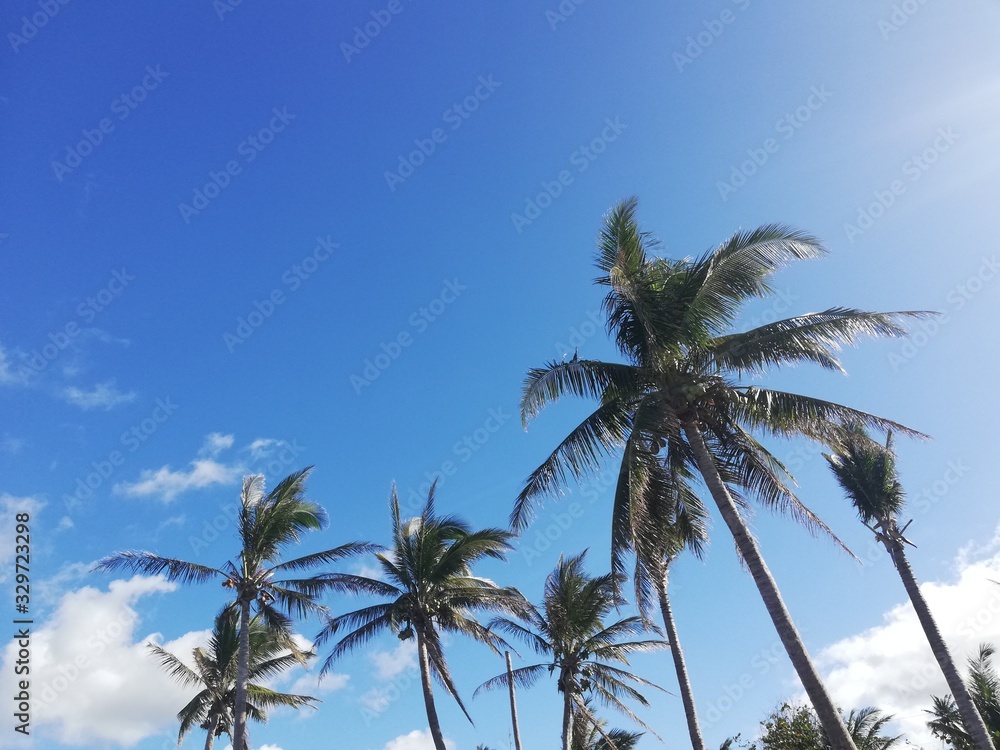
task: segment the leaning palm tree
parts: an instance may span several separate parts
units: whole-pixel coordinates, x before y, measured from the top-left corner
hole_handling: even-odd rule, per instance
[[[606,218],[599,242],[597,284],[608,288],[604,304],[608,328],[627,363],[574,359],[550,363],[528,372],[520,405],[524,426],[545,406],[566,395],[599,399],[599,407],[578,426],[527,479],[510,517],[514,530],[526,527],[540,497],[564,492],[568,482],[600,470],[606,458],[621,449],[624,453],[612,513],[613,570],[623,570],[621,556],[645,521],[631,501],[651,491],[674,492],[680,465],[701,476],[732,536],[807,693],[837,750],[854,750],[853,743],[817,673],[757,545],[739,511],[740,490],[769,507],[784,511],[818,531],[830,531],[789,489],[790,478],[782,463],[759,443],[754,432],[780,436],[804,436],[829,443],[839,431],[837,424],[847,419],[913,434],[911,430],[879,417],[824,400],[741,383],[743,376],[761,374],[774,366],[807,362],[842,371],[836,350],[866,335],[897,337],[906,335],[900,320],[920,313],[875,313],[839,307],[782,320],[739,333],[729,331],[746,301],[772,294],[769,277],[792,260],[820,257],[825,251],[815,238],[774,224],[734,236],[700,258],[675,261],[648,256],[651,238],[635,224],[635,199],[617,205]]]
[[[990,644],[981,644],[977,656],[969,659],[969,674],[967,680],[967,688],[987,726],[994,746],[1000,749],[1000,676],[991,662],[996,649]],[[929,712],[933,718],[927,723],[933,735],[948,743],[953,750],[974,750],[975,745],[970,735],[965,729],[958,709],[952,696],[948,695],[943,697],[933,697],[933,707]]]
[[[207,731],[205,750],[212,750],[215,738],[224,734],[232,736],[232,720],[234,712],[239,650],[238,611],[228,606],[216,617],[208,648],[197,647],[193,650],[191,667],[178,657],[155,644],[148,644],[149,649],[168,673],[184,686],[199,687],[198,693],[178,713],[179,724],[178,747],[191,729],[197,726]],[[264,626],[258,616],[250,621],[250,654],[247,690],[246,716],[260,722],[267,722],[267,709],[282,706],[296,708],[306,706],[314,708],[318,699],[312,696],[282,693],[262,685],[260,681],[277,676],[299,662],[298,656],[287,649],[282,638]],[[306,658],[314,656],[314,652],[306,652]]]
[[[418,517],[404,520],[394,485],[391,492],[392,545],[375,556],[385,580],[364,576],[337,573],[326,576],[324,583],[338,591],[379,597],[386,601],[329,619],[315,642],[320,646],[334,636],[341,635],[323,664],[325,674],[341,656],[366,644],[382,631],[394,632],[402,640],[416,639],[420,675],[430,732],[437,750],[446,750],[434,700],[431,680],[432,674],[454,699],[471,723],[471,718],[454,683],[444,653],[441,638],[443,632],[459,633],[487,645],[499,655],[506,642],[475,619],[476,612],[519,614],[527,604],[516,589],[499,587],[492,581],[474,575],[472,568],[487,557],[503,561],[511,548],[511,533],[498,529],[473,530],[467,522],[455,516],[438,516],[435,510],[435,482]]]
[[[606,624],[606,618],[620,601],[617,591],[619,582],[613,574],[591,577],[584,570],[585,552],[567,560],[561,557],[555,570],[547,576],[541,610],[530,604],[521,617],[526,626],[507,618],[495,618],[489,627],[519,638],[546,659],[539,663],[519,668],[487,680],[477,691],[509,686],[510,678],[525,688],[534,684],[546,673],[558,673],[557,688],[563,697],[562,750],[574,750],[574,729],[583,726],[595,727],[600,734],[602,725],[588,704],[586,699],[592,696],[605,705],[614,708],[649,729],[622,701],[623,696],[648,707],[648,701],[633,685],[658,686],[614,664],[629,664],[628,656],[633,653],[662,648],[667,644],[658,640],[622,640],[646,632],[643,618],[632,616]]]
[[[240,550],[236,557],[218,568],[166,557],[147,551],[123,551],[104,558],[95,565],[97,571],[112,572],[124,569],[147,575],[163,574],[170,581],[193,583],[222,578],[222,586],[233,589],[240,617],[238,662],[233,723],[233,747],[239,750],[249,750],[245,731],[250,652],[251,610],[255,609],[264,625],[282,636],[283,643],[293,653],[305,660],[291,638],[292,617],[324,613],[325,609],[318,603],[318,596],[329,584],[320,576],[305,578],[285,578],[290,574],[371,551],[375,546],[364,543],[352,543],[280,562],[284,549],[299,542],[305,532],[319,529],[326,525],[327,517],[323,508],[305,498],[305,484],[310,467],[287,476],[266,495],[263,475],[244,476],[238,522]]]
[[[899,516],[905,504],[905,495],[897,473],[892,434],[888,434],[884,447],[872,440],[861,426],[853,425],[832,454],[826,457],[833,474],[864,524],[874,533],[877,541],[883,544],[898,572],[934,656],[954,697],[959,713],[976,750],[992,750],[990,734],[970,692],[966,687],[917,582],[906,555],[904,544],[911,544],[904,536],[908,523],[900,529]]]

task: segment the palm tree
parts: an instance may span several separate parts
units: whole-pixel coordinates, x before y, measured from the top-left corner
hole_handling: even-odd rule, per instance
[[[200,687],[199,691],[178,714],[180,724],[178,746],[193,727],[198,726],[207,732],[205,750],[211,750],[216,737],[225,734],[232,735],[232,719],[234,711],[239,643],[238,622],[239,612],[228,606],[217,615],[208,648],[195,648],[192,655],[194,667],[189,667],[178,657],[155,644],[148,644],[149,650],[157,657],[164,669],[181,684]],[[250,621],[250,655],[247,691],[247,716],[263,723],[267,720],[266,709],[281,706],[297,708],[304,706],[314,707],[318,699],[311,696],[281,693],[261,685],[258,681],[276,676],[299,662],[299,658],[285,647],[281,638],[264,626],[258,616]],[[304,655],[311,658],[315,653],[309,652]]]
[[[897,473],[892,434],[888,434],[884,448],[872,440],[860,426],[853,424],[832,455],[826,456],[833,474],[863,522],[884,546],[898,572],[935,658],[955,699],[959,714],[977,750],[993,750],[989,731],[962,679],[917,582],[906,555],[904,545],[910,543],[903,535],[909,523],[900,528],[898,521],[905,502],[905,495]]]
[[[797,706],[784,703],[761,724],[763,731],[760,739],[762,750],[829,750],[831,745],[822,728],[814,711],[809,706]],[[886,726],[894,718],[872,707],[866,707],[858,710],[851,710],[844,720],[851,737],[859,750],[890,750],[902,740],[902,736],[887,736],[882,733]]]
[[[615,207],[605,219],[596,262],[601,274],[595,283],[609,288],[604,303],[609,329],[627,364],[578,359],[551,363],[528,372],[520,405],[524,426],[545,406],[566,395],[599,399],[599,407],[578,426],[527,479],[510,517],[514,530],[524,529],[540,496],[563,492],[568,481],[600,470],[605,457],[623,448],[623,458],[614,500],[612,528],[613,570],[622,570],[621,556],[645,521],[631,505],[636,498],[655,491],[675,492],[679,466],[700,474],[733,537],[797,673],[837,750],[855,750],[851,738],[820,680],[756,543],[737,508],[742,489],[766,506],[784,511],[816,530],[830,532],[788,489],[789,476],[783,464],[757,441],[753,432],[782,436],[805,436],[829,443],[838,432],[837,424],[850,419],[869,426],[915,433],[888,420],[824,400],[740,383],[742,376],[763,374],[770,366],[807,362],[842,371],[835,351],[865,335],[904,336],[900,318],[919,313],[874,313],[840,307],[779,321],[741,333],[728,332],[745,302],[772,294],[768,277],[792,260],[820,257],[824,250],[816,238],[774,224],[734,236],[700,258],[675,261],[648,257],[650,237],[639,230],[634,218],[636,202],[634,198]]]
[[[596,723],[589,721],[582,713],[577,712],[574,718],[573,741],[573,750],[635,750],[643,732],[630,732],[619,728],[606,729],[607,722],[603,719],[598,719]],[[590,706],[590,700],[585,700],[586,705]]]
[[[659,607],[677,678],[693,750],[706,750],[698,719],[686,663],[679,639],[668,592],[668,577],[671,564],[687,549],[700,559],[707,541],[707,518],[703,504],[690,487],[686,477],[676,476],[670,487],[657,492],[637,493],[631,502],[635,515],[644,521],[630,542],[635,552],[636,562],[634,577],[636,601],[643,617],[647,617],[653,594]],[[679,473],[684,467],[677,467]]]
[[[311,471],[310,467],[287,476],[266,495],[263,475],[244,476],[238,522],[241,549],[236,558],[217,568],[163,556],[147,551],[123,551],[104,558],[95,565],[97,571],[112,572],[124,569],[147,575],[164,575],[170,582],[195,583],[221,578],[223,586],[233,590],[240,617],[237,679],[235,694],[233,745],[238,750],[249,750],[245,730],[250,654],[251,610],[255,608],[264,625],[282,636],[283,645],[304,660],[291,638],[292,616],[302,617],[326,612],[316,599],[329,584],[322,575],[305,578],[284,578],[289,574],[371,551],[374,545],[356,542],[278,563],[285,548],[299,542],[305,532],[322,528],[327,524],[326,511],[305,497],[305,483]]]
[[[507,644],[475,619],[475,612],[521,613],[526,603],[517,589],[500,587],[488,579],[474,576],[472,568],[484,558],[505,560],[513,534],[499,529],[473,530],[467,522],[455,516],[438,516],[435,511],[435,482],[418,517],[403,520],[395,485],[391,492],[392,546],[375,555],[386,581],[359,575],[329,574],[323,582],[338,591],[379,597],[387,601],[328,619],[316,642],[320,645],[346,630],[327,657],[322,670],[325,674],[341,656],[368,643],[378,633],[389,630],[405,641],[415,636],[424,701],[430,729],[437,750],[446,750],[434,700],[431,681],[432,674],[455,700],[467,718],[471,719],[454,683],[442,647],[441,632],[459,633],[485,644],[498,654]]]
[[[993,645],[981,644],[977,657],[969,659],[969,675],[967,679],[967,688],[988,728],[994,747],[1000,748],[1000,678],[991,661],[995,651]],[[948,743],[955,750],[973,750],[975,745],[970,735],[963,727],[964,722],[951,695],[942,697],[933,697],[933,707],[929,712],[934,717],[927,723],[934,735]]]
[[[666,643],[656,640],[621,640],[644,632],[646,628],[642,617],[631,616],[606,625],[605,618],[621,602],[616,590],[619,582],[613,574],[591,577],[584,570],[585,552],[566,560],[561,557],[554,571],[547,576],[541,610],[529,604],[521,617],[529,627],[503,617],[494,619],[489,626],[521,639],[547,660],[499,675],[483,683],[477,691],[508,686],[511,678],[520,686],[529,687],[546,673],[558,672],[557,688],[563,697],[562,750],[574,750],[574,725],[601,726],[586,702],[586,697],[592,695],[601,703],[620,711],[641,725],[646,726],[620,698],[628,697],[647,707],[649,702],[632,686],[636,684],[662,688],[608,662],[627,664],[629,654],[665,647]]]

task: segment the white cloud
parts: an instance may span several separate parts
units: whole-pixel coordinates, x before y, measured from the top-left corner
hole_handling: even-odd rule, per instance
[[[384,746],[384,750],[433,750],[435,746],[429,730],[415,730],[407,734],[400,736],[390,741]],[[446,747],[453,749],[455,748],[454,742],[446,738],[445,743]]]
[[[351,676],[345,674],[335,673],[326,675],[321,681],[317,673],[307,673],[297,678],[288,688],[282,688],[282,692],[303,695],[317,696],[321,693],[329,693],[345,688]]]
[[[0,441],[0,452],[6,453],[12,455],[16,455],[21,452],[25,445],[25,440],[13,437],[8,434],[4,434],[3,438]],[[2,376],[0,376],[0,383],[2,383]]]
[[[243,468],[239,466],[229,466],[210,459],[196,459],[189,464],[191,468],[187,471],[181,470],[173,471],[168,464],[156,470],[143,470],[138,481],[133,483],[123,482],[115,485],[113,490],[117,493],[131,497],[158,496],[165,502],[171,501],[181,493],[214,485],[234,483],[243,473]]]
[[[8,358],[7,351],[0,344],[0,385],[23,385],[26,381],[25,377],[21,374],[14,372],[11,362]]]
[[[377,651],[373,653],[369,657],[375,666],[376,677],[383,680],[390,680],[409,669],[415,669],[417,664],[417,656],[415,639],[401,641],[396,648],[390,651]]]
[[[160,732],[175,731],[176,713],[193,695],[195,690],[177,685],[149,655],[144,643],[149,639],[134,637],[140,622],[134,606],[142,597],[174,591],[177,586],[160,577],[134,577],[129,580],[114,580],[105,592],[89,586],[64,595],[50,620],[36,625],[31,635],[33,731],[67,744],[90,745],[109,743],[131,745]],[[189,655],[195,647],[207,643],[208,631],[190,632],[162,646],[178,656]],[[14,640],[6,646],[0,680],[4,694],[12,694],[17,645]]]
[[[136,393],[131,391],[126,393],[117,389],[114,379],[98,384],[90,390],[86,390],[73,386],[63,389],[62,394],[66,401],[84,410],[89,410],[98,408],[109,410],[117,406],[133,401],[136,397]]]
[[[13,567],[10,563],[15,559],[17,542],[16,537],[17,515],[25,513],[29,514],[29,529],[36,529],[34,522],[39,512],[44,507],[44,503],[31,497],[16,497],[5,493],[0,495],[0,582],[4,581],[9,577]]]
[[[883,615],[883,624],[829,646],[820,653],[817,660],[826,677],[825,681],[836,702],[846,710],[870,705],[895,715],[899,730],[917,745],[936,745],[926,726],[932,695],[942,696],[950,692],[933,656],[911,605],[907,601],[894,607]],[[957,579],[952,583],[929,582],[920,586],[953,657],[965,676],[968,657],[978,652],[978,645],[983,642],[1000,643],[1000,586],[993,582],[1000,579],[1000,555],[995,546],[988,546],[993,556],[971,560],[971,546],[963,550],[956,559]]]
[[[232,447],[235,437],[231,434],[225,434],[214,432],[206,436],[202,447],[199,452],[200,454],[215,457],[222,451]]]
[[[247,448],[250,452],[253,459],[260,460],[267,458],[272,453],[274,448],[279,445],[282,441],[268,438],[258,438],[249,444]]]

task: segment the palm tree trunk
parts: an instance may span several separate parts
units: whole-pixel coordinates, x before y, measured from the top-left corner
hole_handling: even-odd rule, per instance
[[[565,686],[563,692],[564,700],[562,730],[562,746],[563,750],[572,750],[573,734],[573,705],[572,694],[569,686]]]
[[[994,746],[990,738],[989,731],[957,669],[921,591],[906,557],[902,544],[898,539],[884,538],[882,539],[899,574],[935,658],[944,676],[956,703],[963,725],[972,739],[976,750],[994,750]]]
[[[679,642],[668,594],[668,563],[664,563],[663,577],[656,580],[657,593],[667,638],[671,651],[681,695],[693,750],[706,750],[697,716],[691,685],[682,649]]]
[[[820,679],[757,545],[743,521],[730,494],[721,477],[697,423],[689,420],[684,426],[684,431],[693,450],[699,470],[722,515],[753,578],[782,643],[834,750],[857,750],[844,723]]]
[[[234,750],[249,750],[249,744],[247,740],[245,716],[249,667],[250,635],[250,600],[243,596],[239,596],[240,614],[239,647],[238,653],[236,690],[235,692],[233,746]]]
[[[445,744],[434,702],[431,679],[429,656],[422,627],[415,627],[418,649],[420,672],[423,694],[429,727],[436,750],[446,750]]]
[[[205,745],[205,750],[212,750],[215,739],[215,733],[219,723],[219,717],[216,713],[213,717],[209,727]]]
[[[505,655],[508,679],[513,738],[514,742],[515,750],[522,750],[519,730],[516,704],[515,689],[510,652],[506,650]]]

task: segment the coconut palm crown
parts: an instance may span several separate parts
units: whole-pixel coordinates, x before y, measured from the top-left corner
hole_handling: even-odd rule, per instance
[[[891,432],[884,447],[872,440],[862,427],[853,423],[838,444],[834,453],[826,457],[832,472],[861,519],[874,533],[877,541],[883,544],[897,570],[931,650],[954,697],[956,708],[976,750],[993,750],[993,742],[989,729],[973,696],[965,685],[907,558],[905,545],[912,543],[903,535],[909,524],[899,527],[898,516],[904,505],[905,495],[898,477]]]
[[[564,750],[572,750],[581,726],[589,726],[600,732],[603,724],[593,713],[587,701],[590,697],[621,712],[649,730],[622,699],[630,699],[644,706],[650,705],[634,685],[662,688],[614,664],[629,665],[628,657],[635,653],[664,648],[667,644],[660,640],[625,640],[646,632],[646,623],[636,615],[608,623],[606,619],[620,601],[614,574],[590,577],[584,569],[586,552],[568,559],[560,558],[555,570],[546,578],[541,609],[531,605],[521,617],[526,626],[508,618],[495,618],[489,628],[511,635],[529,645],[544,661],[503,673],[483,683],[477,691],[509,686],[510,679],[520,686],[530,687],[546,674],[557,673],[557,688],[563,698],[562,742]]]
[[[604,301],[608,332],[626,362],[615,363],[573,358],[528,371],[520,408],[525,426],[541,409],[567,395],[597,400],[599,405],[528,477],[510,515],[513,529],[524,529],[541,497],[564,492],[570,482],[600,470],[608,456],[623,452],[612,510],[612,570],[622,572],[626,550],[651,522],[642,512],[657,495],[676,496],[685,477],[701,475],[757,585],[779,634],[835,748],[853,750],[850,736],[818,677],[757,546],[738,510],[745,497],[789,514],[815,531],[830,531],[789,489],[792,479],[783,464],[758,441],[754,434],[783,437],[804,436],[830,444],[846,422],[916,434],[895,422],[826,400],[743,383],[745,377],[762,375],[773,367],[806,363],[843,372],[837,350],[866,336],[904,337],[903,320],[925,312],[875,313],[840,306],[781,320],[741,332],[730,331],[747,301],[771,295],[770,277],[791,261],[821,257],[826,251],[815,237],[776,224],[734,235],[701,257],[670,260],[649,255],[656,243],[636,222],[634,198],[617,205],[607,216],[598,243],[596,284],[608,289]]]
[[[502,587],[473,573],[474,566],[486,559],[504,560],[511,548],[512,533],[499,529],[474,530],[465,520],[453,515],[438,515],[435,508],[436,483],[431,487],[419,517],[404,519],[394,485],[389,498],[393,540],[389,548],[375,554],[382,578],[338,573],[327,576],[326,581],[334,590],[375,597],[384,601],[329,619],[315,641],[320,646],[339,635],[324,663],[323,672],[330,670],[337,659],[385,632],[395,633],[402,641],[415,638],[426,709],[432,737],[438,750],[446,750],[434,702],[431,680],[432,674],[472,721],[452,677],[441,640],[442,632],[458,633],[488,646],[495,654],[508,644],[475,619],[478,612],[516,614],[523,612],[527,603],[516,589]]]
[[[286,549],[300,542],[305,533],[323,528],[328,520],[323,507],[305,498],[305,483],[311,471],[310,467],[289,475],[266,494],[263,475],[244,476],[237,525],[240,549],[236,557],[218,568],[159,555],[148,551],[124,551],[105,557],[94,568],[105,573],[126,570],[145,575],[163,575],[168,580],[188,584],[221,579],[222,585],[235,593],[234,604],[240,613],[238,667],[234,714],[233,747],[239,749],[246,748],[245,724],[250,651],[251,610],[255,610],[263,624],[283,637],[284,645],[304,660],[291,638],[292,618],[324,613],[325,609],[318,601],[318,596],[331,584],[320,575],[304,578],[289,577],[298,572],[372,551],[373,545],[356,542],[279,562]]]
[[[205,750],[211,750],[216,737],[226,734],[232,737],[238,664],[239,639],[238,624],[239,612],[230,606],[216,616],[208,648],[198,647],[192,651],[193,667],[189,667],[183,660],[156,644],[148,643],[148,648],[167,672],[181,684],[199,688],[198,693],[177,713],[180,723],[178,746],[190,730],[197,726],[207,731]],[[280,638],[256,617],[250,622],[250,655],[248,677],[246,715],[257,722],[267,722],[267,709],[282,706],[297,708],[305,706],[314,708],[319,699],[311,696],[283,693],[267,687],[260,682],[275,677],[300,662],[299,655],[289,651]],[[304,657],[314,657],[314,652],[305,652]]]

